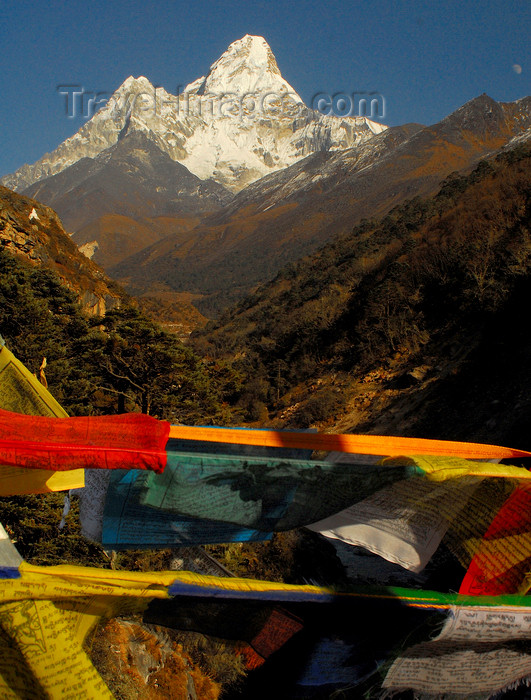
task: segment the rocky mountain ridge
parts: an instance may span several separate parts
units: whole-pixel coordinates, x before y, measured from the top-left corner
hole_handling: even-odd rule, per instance
[[[83,307],[91,314],[102,315],[108,310],[118,306],[129,296],[96,265],[79,251],[76,245],[65,232],[57,215],[53,210],[32,199],[19,195],[0,185],[0,247],[36,266],[54,270],[70,289],[74,291]]]
[[[213,180],[203,181],[158,148],[144,132],[133,131],[94,158],[86,157],[59,173],[34,184],[24,191],[26,195],[47,203],[59,212],[65,228],[73,233],[73,240],[97,263],[106,266],[119,263],[124,255],[132,254],[165,236],[170,231],[174,234],[194,227],[202,216],[218,211],[233,195]]]

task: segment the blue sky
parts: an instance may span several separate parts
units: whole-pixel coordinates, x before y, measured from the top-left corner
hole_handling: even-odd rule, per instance
[[[396,125],[414,121],[426,124],[435,123],[464,103],[484,92],[499,101],[512,101],[531,93],[529,47],[531,0],[392,1],[342,0],[281,2],[197,1],[84,0],[56,1],[2,0],[0,128],[2,132],[0,175],[11,172],[26,162],[31,163],[83,126],[83,117],[67,119],[57,85],[80,85],[87,91],[113,92],[130,75],[143,75],[170,92],[204,74],[230,43],[248,33],[264,36],[273,50],[282,73],[308,104],[317,92],[377,91],[386,97],[385,124]]]

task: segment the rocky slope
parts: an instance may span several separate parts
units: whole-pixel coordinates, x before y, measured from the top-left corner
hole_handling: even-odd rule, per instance
[[[107,310],[117,306],[127,297],[126,293],[102,271],[99,267],[80,252],[77,247],[65,232],[57,215],[53,210],[34,200],[15,193],[8,189],[0,186],[0,246],[15,255],[23,258],[30,264],[49,268],[57,272],[67,286],[75,292],[84,308],[91,313],[102,314]]]
[[[191,303],[190,295],[177,295],[153,294],[135,300],[117,283],[106,274],[101,267],[82,253],[65,230],[56,212],[37,201],[0,186],[0,247],[22,259],[29,264],[54,270],[68,287],[75,293],[85,310],[92,314],[101,315],[125,302],[140,306],[143,311],[166,329],[183,339],[187,338],[192,330],[203,326],[206,320]]]

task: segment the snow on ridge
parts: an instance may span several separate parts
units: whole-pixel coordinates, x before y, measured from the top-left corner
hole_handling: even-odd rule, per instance
[[[201,77],[188,84],[183,91],[183,95],[188,93],[192,94],[196,94],[197,92],[205,82],[206,76],[201,76]]]
[[[126,89],[137,88],[153,88],[153,86],[149,80],[149,79],[144,76],[140,76],[137,78],[131,75],[121,85],[116,92],[118,92]]]

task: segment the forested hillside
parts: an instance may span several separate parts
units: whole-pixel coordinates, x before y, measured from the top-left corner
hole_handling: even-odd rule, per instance
[[[89,316],[83,311],[74,295],[53,272],[42,268],[35,268],[3,251],[0,255],[0,330],[8,346],[31,371],[37,373],[46,357],[45,377],[52,393],[71,415],[97,414],[139,410],[174,421],[223,421],[226,416],[215,377],[210,375],[199,358],[172,335],[164,331],[137,309],[128,306],[109,311],[104,318]]]
[[[419,430],[428,404],[423,402],[414,422],[382,423],[383,412],[405,392],[413,410],[412,394],[429,386],[430,392],[459,373],[476,352],[485,352],[513,338],[512,359],[500,381],[514,393],[524,377],[515,358],[528,344],[524,337],[531,279],[530,196],[531,174],[529,148],[522,147],[483,162],[468,176],[455,174],[444,180],[436,197],[410,200],[379,220],[365,220],[351,231],[311,256],[282,270],[275,279],[195,337],[195,346],[214,361],[230,357],[234,368],[250,378],[243,392],[234,397],[252,419],[267,420],[280,425],[329,425],[335,421],[345,428],[362,427],[369,429]],[[424,422],[423,433],[437,434],[465,428],[454,414],[436,426]],[[494,380],[490,369],[475,378],[480,387],[474,400],[486,399]],[[481,365],[475,361],[465,373],[469,380]],[[500,367],[509,349],[498,350]]]

